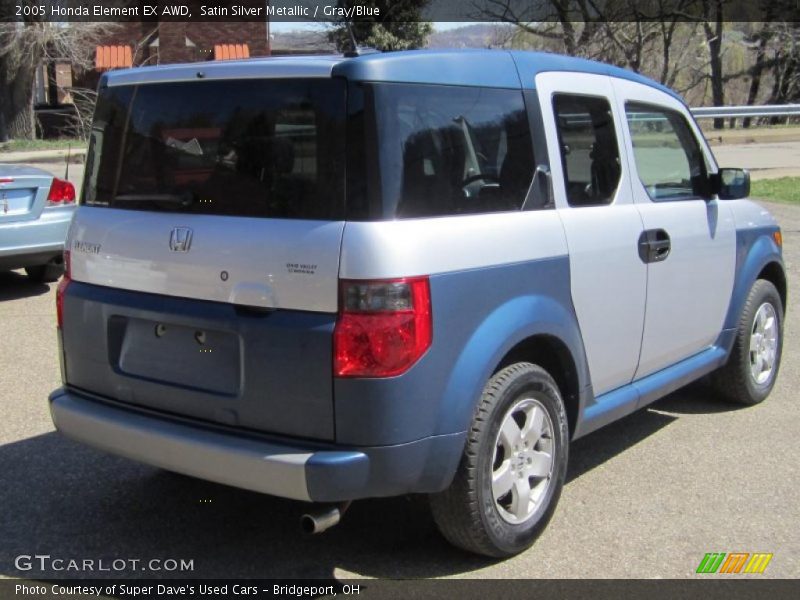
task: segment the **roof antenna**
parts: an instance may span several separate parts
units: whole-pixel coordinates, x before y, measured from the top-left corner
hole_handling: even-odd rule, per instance
[[[345,52],[345,56],[352,55],[358,55],[358,46],[357,41],[355,37],[351,22],[349,18],[345,17],[345,25],[347,29],[349,36],[351,44],[351,49],[347,52]],[[342,0],[343,7],[345,10],[346,15],[349,11],[349,9],[346,0]]]
[[[378,52],[376,49],[368,47],[362,47],[358,45],[352,26],[351,21],[347,18],[345,18],[345,23],[349,36],[351,45],[351,49],[343,53],[345,57],[357,57],[365,54],[369,54]],[[342,4],[346,14],[349,11],[347,0],[342,0]]]
[[[69,180],[69,169],[71,154],[71,143],[69,143],[67,152],[66,156],[65,175],[65,180]]]

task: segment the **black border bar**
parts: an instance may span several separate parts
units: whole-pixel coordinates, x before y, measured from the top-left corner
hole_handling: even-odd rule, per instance
[[[421,21],[444,22],[513,22],[538,23],[559,22],[582,23],[669,21],[700,22],[800,22],[800,0],[428,0],[419,10],[419,3],[405,0],[221,0],[0,0],[0,21],[100,22],[153,21],[208,22],[237,22],[258,21],[324,23],[338,20],[396,22]]]

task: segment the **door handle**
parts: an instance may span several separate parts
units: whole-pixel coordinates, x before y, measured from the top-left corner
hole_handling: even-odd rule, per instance
[[[661,229],[652,229],[643,231],[639,238],[638,245],[638,250],[640,258],[644,263],[663,262],[669,256],[671,249],[671,239],[665,230]]]

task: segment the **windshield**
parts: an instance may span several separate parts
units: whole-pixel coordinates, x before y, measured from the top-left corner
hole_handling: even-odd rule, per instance
[[[260,217],[337,220],[344,219],[345,103],[345,83],[332,79],[250,80],[197,81],[104,88],[99,95],[92,132],[83,201],[88,205],[141,210]]]

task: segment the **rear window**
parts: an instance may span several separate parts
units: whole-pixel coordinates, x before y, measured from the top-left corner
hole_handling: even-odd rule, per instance
[[[88,205],[154,211],[257,217],[334,220],[344,219],[345,105],[346,86],[343,81],[332,79],[203,81],[104,88],[98,99],[87,166],[83,203]]]

